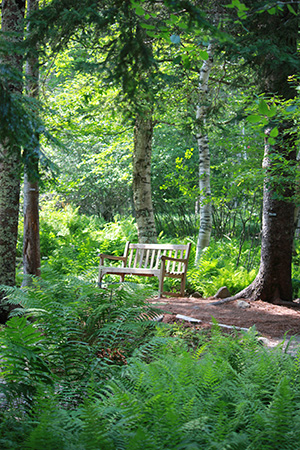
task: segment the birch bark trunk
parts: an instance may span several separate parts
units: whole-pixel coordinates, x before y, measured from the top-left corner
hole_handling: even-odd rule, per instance
[[[199,154],[199,184],[200,196],[199,200],[200,206],[200,227],[197,242],[196,250],[195,265],[199,262],[202,250],[209,245],[212,227],[211,195],[210,176],[210,160],[209,141],[205,125],[207,113],[208,91],[208,82],[213,64],[212,47],[211,43],[208,47],[208,54],[209,58],[202,65],[199,76],[199,91],[198,104],[196,112],[197,136],[196,134]]]
[[[21,151],[20,147],[11,143],[8,136],[0,142],[0,265],[1,269],[0,274],[0,284],[12,286],[15,284],[16,248],[17,240],[20,184],[21,162]],[[8,33],[6,38],[11,44],[21,42],[23,39],[25,0],[2,0],[2,21],[1,28],[3,33]],[[17,93],[22,93],[23,86],[21,81],[22,63],[22,56],[17,53],[17,52],[3,57],[1,62],[16,72],[17,78],[8,83],[7,88],[12,94]],[[0,322],[3,323],[7,320],[10,308],[1,302],[0,309]],[[0,301],[3,296],[0,291]]]
[[[157,235],[152,201],[151,180],[151,163],[152,145],[153,129],[154,125],[151,115],[143,116],[138,114],[135,121],[134,138],[133,169],[133,195],[136,219],[138,230],[138,239],[140,243],[157,243]]]

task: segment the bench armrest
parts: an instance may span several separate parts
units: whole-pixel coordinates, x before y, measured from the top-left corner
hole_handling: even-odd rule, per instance
[[[103,264],[104,259],[108,259],[116,261],[122,261],[126,262],[126,260],[127,258],[123,256],[118,257],[118,256],[104,254],[100,253],[98,256],[100,257],[100,264]]]
[[[166,260],[170,261],[186,263],[188,262],[188,259],[186,258],[182,259],[184,258],[177,258],[171,257],[164,255],[162,255],[161,258],[164,262]]]

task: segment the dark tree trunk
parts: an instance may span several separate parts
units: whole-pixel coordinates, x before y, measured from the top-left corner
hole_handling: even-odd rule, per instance
[[[18,222],[20,183],[21,160],[20,147],[16,145],[12,145],[8,136],[0,144],[0,265],[1,269],[0,276],[0,284],[11,286],[15,284],[16,249]],[[23,41],[24,14],[25,8],[25,0],[2,0],[2,23],[1,28],[3,33],[7,33],[6,39],[13,44]],[[10,55],[2,57],[2,63],[9,65],[15,72],[20,74],[22,70],[22,58],[19,54],[12,51]],[[7,87],[12,93],[22,93],[22,83],[21,78],[15,81],[11,79]],[[8,316],[9,310],[6,306],[2,304],[0,310],[0,322],[4,323]]]
[[[153,122],[151,117],[143,117],[139,114],[136,119],[134,133],[133,173],[133,195],[136,219],[138,230],[138,238],[140,243],[157,243],[157,236],[152,202],[151,181],[151,158],[152,150]]]
[[[40,276],[40,250],[39,227],[39,185],[38,181],[30,180],[26,172],[24,178],[24,224],[23,247],[23,272],[25,276],[22,285],[27,285],[31,280],[25,275],[31,275]]]
[[[40,249],[39,226],[39,177],[38,173],[39,167],[39,138],[36,133],[32,138],[32,148],[26,148],[24,152],[25,157],[24,176],[24,222],[23,245],[23,272],[25,276],[22,285],[26,285],[30,283],[30,279],[27,275],[40,276]],[[27,95],[32,98],[38,99],[39,93],[39,80],[38,57],[33,54],[28,59],[26,63],[26,87]],[[38,9],[38,0],[27,0],[27,13],[29,17],[31,12]],[[30,20],[28,26],[28,34],[30,34]]]
[[[266,130],[265,156],[263,166],[265,170],[261,258],[259,272],[252,284],[241,292],[230,298],[223,300],[218,303],[234,300],[240,297],[263,300],[272,303],[283,303],[292,301],[291,267],[293,248],[294,220],[294,209],[293,198],[294,188],[289,171],[296,162],[296,152],[292,130],[293,124],[286,121],[278,125],[279,135],[276,139],[276,144],[271,147],[268,143],[268,134],[270,130]],[[283,12],[273,15],[266,13],[255,15],[255,20],[249,27],[253,35],[252,46],[256,41],[261,47],[255,62],[262,92],[270,96],[275,94],[284,100],[296,98],[296,92],[292,84],[288,81],[288,77],[299,71],[299,60],[297,54],[298,20],[296,16],[284,8]],[[278,166],[278,160],[283,163]],[[292,5],[296,9],[297,5]],[[262,42],[266,43],[263,47]]]
[[[288,175],[283,174],[284,166],[276,174],[274,160],[279,157],[282,161],[290,164],[296,160],[296,151],[293,137],[289,132],[294,124],[286,122],[279,126],[279,135],[275,146],[270,146],[266,141],[264,165],[266,172],[264,187],[263,210],[262,243],[260,268],[257,276],[252,285],[252,292],[251,297],[274,303],[292,300],[291,266],[293,249],[294,219],[294,205],[292,200],[293,190]],[[298,24],[297,18],[285,8],[283,13],[276,15],[264,15],[264,34],[267,39],[271,38],[272,47],[261,62],[262,72],[262,87],[267,94],[275,94],[286,100],[296,97],[296,92],[287,78],[295,74],[297,69],[297,46]]]
[[[262,228],[262,237],[261,260],[258,274],[252,286],[252,297],[273,303],[292,300],[291,268],[293,248],[294,224],[294,205],[291,199],[292,190],[289,181],[284,180],[284,174],[278,174],[277,179],[275,184],[270,181],[274,176],[273,157],[277,154],[284,156],[286,160],[295,161],[296,151],[288,148],[293,141],[287,133],[286,140],[282,138],[280,146],[271,147],[266,143],[265,157],[263,166],[266,171],[266,176],[264,186]],[[284,131],[282,126],[280,129],[282,136]],[[282,184],[285,182],[284,190],[282,192]],[[283,145],[285,140],[288,146]]]

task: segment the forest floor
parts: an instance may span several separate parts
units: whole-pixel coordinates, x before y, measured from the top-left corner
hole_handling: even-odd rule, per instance
[[[275,343],[280,341],[284,338],[285,334],[289,337],[297,335],[300,341],[300,307],[288,307],[275,305],[261,301],[250,301],[244,300],[250,305],[245,309],[241,309],[238,305],[238,301],[235,301],[215,306],[211,304],[217,299],[213,298],[201,299],[203,298],[189,298],[165,297],[160,299],[156,298],[150,299],[149,302],[161,310],[164,315],[163,320],[165,322],[185,323],[186,326],[195,326],[198,328],[207,328],[211,327],[212,317],[220,324],[244,328],[249,328],[255,325],[257,332]],[[198,319],[202,323],[190,324],[188,320],[182,320],[175,317],[178,314]]]

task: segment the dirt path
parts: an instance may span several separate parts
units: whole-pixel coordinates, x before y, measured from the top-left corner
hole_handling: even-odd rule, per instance
[[[161,299],[151,299],[149,302],[164,311],[172,314],[164,314],[164,321],[169,322],[174,321],[176,314],[186,315],[201,320],[201,327],[209,327],[213,316],[220,324],[223,324],[245,328],[249,328],[254,325],[259,333],[263,336],[276,341],[281,340],[286,333],[290,336],[300,335],[300,308],[287,307],[279,306],[260,301],[252,302],[247,301],[250,307],[243,309],[238,306],[238,301],[231,302],[226,304],[214,306],[211,303],[216,300],[212,298],[207,299],[191,298],[179,298],[170,297]]]

